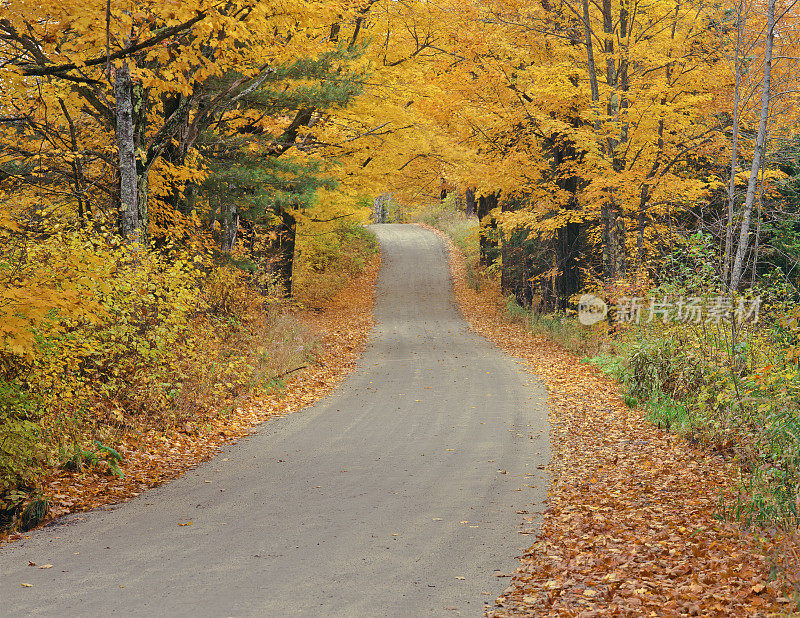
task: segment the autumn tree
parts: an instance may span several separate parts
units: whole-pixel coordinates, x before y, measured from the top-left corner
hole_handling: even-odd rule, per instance
[[[542,241],[560,236],[570,246],[583,225],[587,240],[600,254],[598,278],[610,284],[641,268],[659,244],[671,212],[693,203],[708,188],[708,180],[696,177],[691,161],[710,149],[719,134],[720,121],[704,107],[713,99],[714,67],[720,56],[712,9],[700,3],[599,4],[569,3],[556,8],[511,2],[478,7],[455,21],[450,36],[450,56],[462,55],[444,70],[451,98],[442,100],[438,115],[459,141],[477,144],[471,166],[478,178],[481,157],[490,172],[480,178],[489,193],[497,191],[518,205],[501,213],[504,237],[521,227]],[[551,272],[553,260],[544,271]]]
[[[275,3],[253,0],[217,5],[201,1],[191,3],[130,5],[62,3],[48,7],[49,19],[43,19],[40,11],[23,3],[12,3],[0,26],[6,68],[10,85],[20,95],[5,102],[4,108],[47,141],[46,134],[82,128],[75,123],[97,123],[89,129],[97,136],[111,134],[117,137],[92,148],[93,162],[100,161],[106,165],[82,165],[82,174],[92,171],[99,175],[89,183],[117,199],[127,234],[139,227],[147,228],[149,198],[154,197],[186,216],[192,208],[194,189],[203,175],[200,160],[187,160],[204,132],[237,111],[238,103],[258,89],[286,63],[315,54],[329,53],[336,45],[329,40],[330,24],[359,7],[320,2],[314,12],[304,3]],[[277,135],[273,152],[290,149],[299,128],[311,120],[305,107]],[[150,188],[149,171],[160,164],[159,185]],[[82,185],[81,172],[72,171],[73,184]],[[271,120],[286,112],[277,106]],[[88,134],[84,131],[75,131],[76,140]],[[76,144],[82,157],[84,144]]]
[[[732,50],[733,91],[731,97],[732,117],[727,211],[723,261],[723,280],[731,291],[737,291],[741,285],[746,263],[746,257],[751,245],[751,224],[756,203],[760,206],[763,200],[765,175],[768,182],[776,177],[776,165],[767,165],[766,153],[771,127],[774,136],[792,133],[788,126],[797,118],[792,99],[797,81],[796,36],[794,30],[796,1],[779,4],[768,0],[765,7],[757,3],[738,2],[732,15],[735,40]],[[750,162],[741,209],[737,208],[738,187],[740,176],[739,165],[743,152],[748,154]],[[753,254],[753,269],[758,259],[759,229],[757,229]],[[742,127],[754,124],[753,140],[746,139],[747,133]],[[753,142],[747,149],[747,141]]]

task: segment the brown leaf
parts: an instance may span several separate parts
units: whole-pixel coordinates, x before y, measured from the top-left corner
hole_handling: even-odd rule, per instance
[[[444,233],[438,232],[450,250],[450,264],[457,300],[472,330],[526,363],[526,367],[547,386],[551,441],[551,470],[554,477],[538,531],[542,539],[524,554],[518,575],[490,614],[502,618],[519,615],[591,615],[596,610],[603,616],[615,605],[621,615],[673,615],[692,611],[693,615],[747,615],[781,610],[773,599],[788,588],[777,586],[774,595],[765,594],[754,577],[769,570],[764,553],[784,557],[780,572],[788,574],[798,554],[796,536],[782,534],[782,546],[773,538],[761,541],[715,518],[721,494],[735,498],[736,476],[730,464],[704,452],[680,436],[655,429],[646,419],[643,409],[629,409],[621,399],[619,385],[581,361],[580,357],[529,330],[522,321],[510,319],[498,283],[482,278],[480,292],[467,283],[465,262]],[[530,435],[530,428],[519,428],[516,432]],[[588,590],[597,590],[595,597],[584,593]],[[562,583],[554,578],[561,576],[569,579]],[[740,601],[745,594],[748,606]],[[800,582],[799,572],[792,581]]]

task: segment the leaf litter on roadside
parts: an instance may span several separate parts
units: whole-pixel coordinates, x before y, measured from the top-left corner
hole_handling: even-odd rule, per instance
[[[625,406],[617,385],[568,351],[502,316],[502,300],[495,289],[478,293],[467,285],[463,260],[446,234],[424,225],[440,236],[448,246],[457,300],[471,328],[519,359],[547,386],[551,426],[552,461],[549,466],[552,482],[536,542],[526,551],[510,583],[487,614],[491,618],[521,615],[598,616],[608,615],[637,616],[749,616],[791,611],[791,600],[768,558],[763,541],[736,525],[719,521],[714,515],[721,494],[735,493],[735,472],[728,462],[718,455],[703,451],[677,436],[648,424],[640,411]]]
[[[44,493],[50,501],[51,508],[45,523],[69,513],[85,511],[134,498],[144,490],[177,477],[214,456],[220,448],[252,433],[258,425],[271,418],[295,412],[319,400],[339,384],[355,366],[367,341],[373,322],[374,289],[380,267],[380,257],[376,255],[360,276],[353,280],[330,300],[325,311],[301,311],[300,319],[318,335],[314,363],[285,379],[285,389],[259,397],[242,398],[231,414],[221,414],[183,430],[179,428],[163,432],[153,430],[138,438],[135,446],[122,442],[118,447],[126,462],[124,478],[112,477],[88,471],[56,470],[43,484]],[[22,539],[22,534],[0,534],[0,541]]]

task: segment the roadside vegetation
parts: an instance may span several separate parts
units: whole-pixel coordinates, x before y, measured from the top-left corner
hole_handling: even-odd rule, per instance
[[[758,320],[664,321],[660,315],[648,321],[649,305],[643,305],[641,321],[616,322],[613,306],[607,319],[586,327],[577,320],[577,294],[565,311],[543,311],[522,307],[514,296],[501,294],[502,262],[480,267],[478,218],[466,215],[453,197],[410,212],[409,218],[446,232],[463,257],[464,282],[472,289],[492,299],[504,319],[565,348],[616,381],[620,385],[619,396],[625,407],[641,410],[653,433],[671,432],[685,439],[686,448],[700,447],[710,459],[719,458],[731,466],[733,485],[722,488],[712,512],[719,520],[741,524],[765,550],[771,565],[770,580],[782,578],[796,584],[797,529],[800,524],[800,427],[797,324],[796,294],[785,277],[765,277],[742,299],[746,310],[752,307],[752,298],[762,297]],[[678,297],[712,299],[726,294],[713,268],[715,256],[708,236],[695,232],[676,250],[665,257],[666,268],[660,280],[654,279],[630,294],[646,298]],[[625,296],[627,291],[591,288],[591,292],[611,299]],[[800,589],[794,589],[794,601],[800,609]]]
[[[152,433],[202,433],[213,421],[232,416],[243,400],[280,388],[286,376],[316,362],[318,334],[304,325],[301,313],[306,306],[323,310],[330,298],[362,272],[377,250],[374,237],[360,225],[339,223],[309,226],[298,251],[296,297],[287,300],[271,272],[243,252],[222,256],[212,251],[192,254],[176,248],[168,253],[140,249],[134,254],[110,235],[106,239],[77,230],[49,243],[4,246],[2,251],[7,277],[12,269],[18,286],[27,281],[52,281],[64,264],[77,263],[93,270],[75,279],[74,294],[89,299],[71,312],[52,306],[38,316],[30,339],[16,338],[16,346],[0,353],[0,529],[30,529],[46,516],[50,500],[41,483],[54,470],[66,469],[92,476],[124,477],[127,456],[140,448],[151,448]],[[13,320],[6,316],[5,328],[14,327]],[[56,247],[61,251],[57,262],[53,262]]]

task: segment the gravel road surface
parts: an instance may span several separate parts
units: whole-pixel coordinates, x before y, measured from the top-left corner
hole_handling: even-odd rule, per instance
[[[432,232],[410,225],[371,225],[380,242],[384,260],[377,291],[376,326],[359,368],[330,396],[302,412],[265,423],[260,430],[179,479],[114,508],[66,517],[0,550],[0,616],[46,615],[229,616],[479,616],[510,581],[494,574],[512,572],[520,554],[535,538],[517,533],[527,510],[533,512],[547,495],[543,467],[550,457],[544,388],[516,362],[470,331],[456,309],[444,245]],[[43,570],[28,566],[29,561],[54,566]]]

